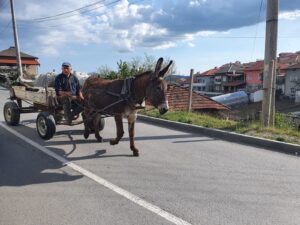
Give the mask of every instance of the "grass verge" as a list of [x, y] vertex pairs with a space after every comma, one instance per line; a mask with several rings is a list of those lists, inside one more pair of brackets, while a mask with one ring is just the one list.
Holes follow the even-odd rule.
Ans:
[[167, 120], [174, 121], [201, 126], [209, 128], [213, 128], [228, 131], [244, 134], [252, 136], [260, 137], [273, 140], [285, 142], [289, 143], [300, 144], [300, 132], [296, 131], [292, 124], [292, 122], [287, 119], [284, 119], [280, 114], [276, 114], [275, 123], [275, 128], [262, 128], [260, 121], [253, 121], [249, 122], [228, 120], [212, 116], [207, 114], [203, 114], [184, 111], [170, 111], [164, 115], [160, 115], [158, 111], [153, 109], [154, 110], [146, 110], [140, 111], [141, 114], [153, 117], [160, 118]]

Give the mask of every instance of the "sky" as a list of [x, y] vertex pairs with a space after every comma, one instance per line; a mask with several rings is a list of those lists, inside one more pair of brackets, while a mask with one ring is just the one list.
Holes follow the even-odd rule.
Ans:
[[[176, 74], [189, 75], [191, 68], [196, 72], [203, 72], [209, 69], [231, 62], [239, 61], [243, 63], [254, 61], [264, 58], [266, 8], [267, 0], [108, 0], [83, 0], [79, 1], [69, 0], [14, 0], [17, 28], [20, 48], [22, 52], [38, 57], [40, 62], [39, 73], [49, 72], [53, 70], [60, 72], [62, 62], [67, 61], [71, 63], [74, 70], [82, 72], [96, 72], [98, 68], [105, 66], [115, 71], [120, 60], [129, 62], [136, 58], [144, 59], [146, 55], [157, 58], [162, 57], [174, 60]], [[300, 0], [279, 0], [278, 46], [277, 53], [300, 51]], [[10, 0], [0, 0], [0, 51], [14, 45], [10, 6]]]

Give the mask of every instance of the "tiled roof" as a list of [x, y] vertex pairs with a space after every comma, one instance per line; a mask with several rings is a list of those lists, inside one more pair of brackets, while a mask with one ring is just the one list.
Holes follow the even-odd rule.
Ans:
[[215, 74], [219, 69], [220, 68], [214, 67], [216, 68], [211, 69], [199, 74], [194, 75], [196, 76], [211, 76]]
[[[15, 47], [11, 47], [5, 50], [1, 51], [0, 52], [0, 56], [1, 58], [8, 57], [16, 57], [16, 52]], [[20, 57], [23, 58], [27, 58], [38, 59], [37, 57], [33, 56], [30, 55], [22, 52], [20, 52]]]
[[298, 52], [294, 53], [286, 52], [284, 53], [280, 53], [278, 59], [279, 62], [281, 63], [290, 65], [295, 63], [300, 62], [300, 53]]
[[[38, 61], [34, 59], [21, 59], [22, 66], [23, 65], [40, 65]], [[0, 64], [17, 64], [16, 59], [1, 59], [0, 57]]]
[[[247, 63], [249, 64], [245, 67], [245, 71], [263, 71], [264, 69], [264, 62], [262, 59], [261, 61], [251, 62], [253, 63]], [[277, 69], [281, 69], [282, 70], [286, 69], [289, 65], [281, 62], [277, 62]]]
[[262, 60], [260, 61], [258, 61], [250, 63], [245, 67], [245, 71], [260, 71], [264, 69], [264, 61]]
[[287, 70], [292, 69], [300, 69], [300, 62], [298, 63], [297, 63], [293, 65], [286, 68]]
[[229, 63], [227, 64], [226, 64], [220, 67], [218, 71], [215, 73], [217, 74], [232, 73], [234, 71], [239, 72], [243, 72], [244, 69], [242, 64], [238, 63]]
[[[184, 88], [176, 85], [169, 85], [168, 88], [168, 94], [167, 92], [169, 106], [174, 109], [179, 110], [187, 110], [188, 108], [189, 94], [189, 90], [188, 88]], [[194, 110], [213, 109], [222, 110], [226, 110], [230, 109], [228, 107], [217, 102], [203, 95], [198, 94], [195, 92], [193, 92], [192, 100], [192, 109]]]

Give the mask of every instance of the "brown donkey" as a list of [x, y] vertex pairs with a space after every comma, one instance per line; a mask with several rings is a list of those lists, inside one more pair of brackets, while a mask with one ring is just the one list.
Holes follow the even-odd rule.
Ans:
[[100, 142], [102, 142], [102, 138], [99, 133], [99, 125], [100, 119], [104, 116], [114, 116], [116, 124], [117, 132], [116, 138], [111, 140], [109, 144], [113, 145], [118, 144], [124, 133], [122, 118], [126, 117], [128, 121], [128, 128], [130, 140], [130, 148], [133, 152], [133, 156], [139, 156], [139, 152], [134, 143], [134, 128], [137, 115], [138, 105], [141, 105], [145, 100], [154, 106], [159, 109], [160, 114], [163, 114], [167, 112], [169, 108], [166, 95], [167, 89], [167, 85], [163, 77], [168, 71], [172, 63], [172, 60], [165, 68], [161, 69], [164, 58], [160, 58], [157, 62], [154, 73], [153, 71], [148, 71], [137, 75], [137, 76], [123, 80], [108, 80], [96, 77], [89, 77], [85, 82], [83, 87], [84, 103], [84, 107], [83, 116], [85, 129], [83, 137], [88, 138], [90, 130], [94, 130], [96, 138]]

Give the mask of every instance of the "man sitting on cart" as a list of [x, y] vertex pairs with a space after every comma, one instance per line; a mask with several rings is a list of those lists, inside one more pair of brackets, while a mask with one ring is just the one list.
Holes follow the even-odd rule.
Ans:
[[70, 72], [72, 71], [71, 64], [68, 62], [63, 62], [62, 65], [62, 73], [56, 76], [55, 81], [55, 89], [58, 101], [62, 104], [64, 110], [65, 118], [66, 119], [68, 124], [71, 124], [73, 119], [77, 115], [82, 111], [82, 107], [80, 106], [79, 102], [83, 100], [84, 98], [80, 89], [80, 86], [78, 78], [73, 74]]

